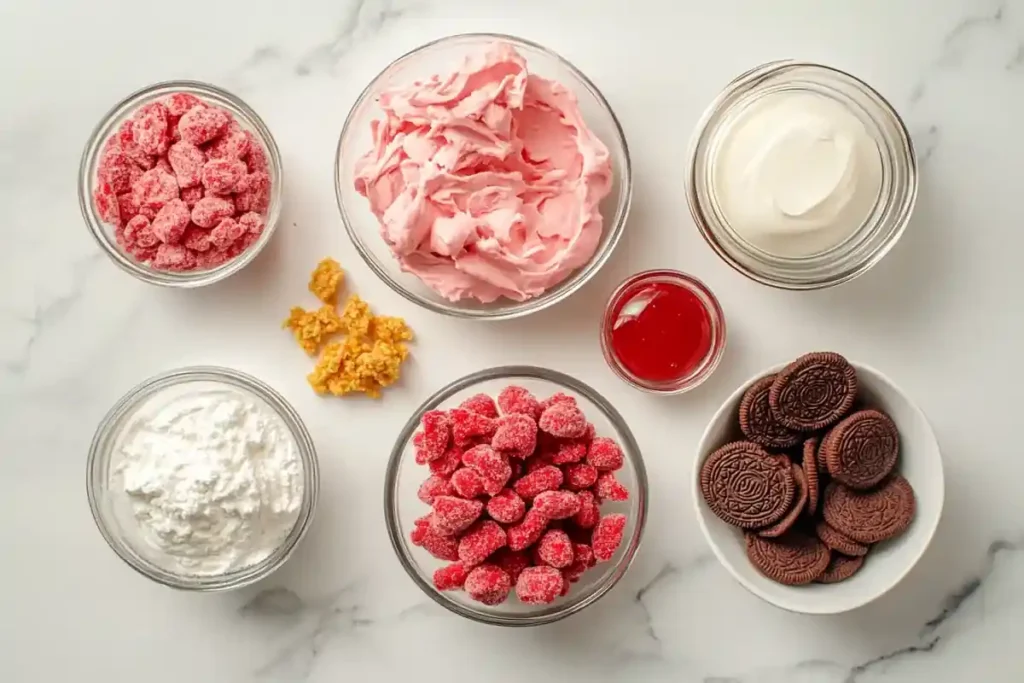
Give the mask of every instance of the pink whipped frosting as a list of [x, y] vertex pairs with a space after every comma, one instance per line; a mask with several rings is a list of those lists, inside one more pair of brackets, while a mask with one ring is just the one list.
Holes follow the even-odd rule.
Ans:
[[600, 241], [603, 221], [597, 205], [611, 191], [612, 171], [608, 150], [583, 121], [575, 95], [563, 85], [528, 73], [525, 59], [508, 43], [496, 43], [481, 54], [468, 57], [459, 71], [383, 93], [378, 100], [386, 118], [371, 123], [374, 148], [356, 163], [355, 189], [366, 197], [380, 222], [382, 236], [405, 271], [413, 273], [449, 301], [471, 298], [486, 303], [504, 297], [520, 301], [538, 296], [590, 260]]

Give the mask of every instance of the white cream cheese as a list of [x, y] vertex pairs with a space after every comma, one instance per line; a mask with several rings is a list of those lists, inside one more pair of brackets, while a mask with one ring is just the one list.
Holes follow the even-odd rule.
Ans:
[[860, 228], [872, 212], [882, 187], [882, 163], [879, 148], [861, 120], [841, 103], [827, 96], [808, 92], [780, 91], [762, 96], [735, 112], [719, 129], [713, 172], [714, 191], [725, 220], [742, 239], [773, 256], [792, 258], [805, 257], [824, 252], [842, 243]]

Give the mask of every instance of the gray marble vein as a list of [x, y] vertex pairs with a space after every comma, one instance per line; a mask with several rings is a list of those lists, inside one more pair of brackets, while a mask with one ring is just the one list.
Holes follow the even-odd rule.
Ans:
[[333, 76], [338, 64], [356, 41], [368, 39], [383, 29], [387, 24], [400, 18], [407, 12], [407, 8], [397, 8], [392, 0], [356, 0], [348, 9], [335, 28], [334, 34], [330, 40], [311, 49], [299, 60], [294, 69], [296, 75], [307, 76], [317, 72], [323, 72]]

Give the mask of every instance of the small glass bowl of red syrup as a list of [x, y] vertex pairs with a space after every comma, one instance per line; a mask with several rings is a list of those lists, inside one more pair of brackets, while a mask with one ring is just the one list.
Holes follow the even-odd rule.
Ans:
[[612, 295], [606, 307], [602, 322], [601, 339], [602, 350], [610, 367], [622, 380], [639, 389], [655, 393], [674, 394], [691, 390], [705, 381], [718, 366], [726, 346], [726, 326], [723, 312], [716, 298], [701, 281], [689, 275], [674, 270], [652, 270], [636, 274], [621, 284]]

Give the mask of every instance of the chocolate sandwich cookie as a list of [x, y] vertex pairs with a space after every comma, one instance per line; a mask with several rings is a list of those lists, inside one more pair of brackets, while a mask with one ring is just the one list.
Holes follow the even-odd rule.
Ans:
[[828, 434], [820, 447], [829, 473], [835, 480], [855, 489], [867, 489], [876, 485], [892, 472], [898, 460], [899, 436], [897, 427], [887, 415], [876, 410], [861, 410], [842, 419]]
[[744, 393], [739, 406], [739, 425], [746, 438], [766, 448], [775, 449], [785, 449], [794, 446], [800, 442], [801, 437], [799, 433], [784, 426], [776, 420], [769, 406], [769, 393], [777, 375], [772, 374], [757, 381]]
[[791, 465], [795, 486], [795, 493], [790, 508], [782, 519], [768, 527], [757, 531], [758, 535], [767, 538], [777, 538], [791, 529], [804, 510], [807, 502], [807, 485], [803, 469], [797, 464]]
[[854, 557], [858, 557], [866, 555], [870, 546], [860, 544], [844, 535], [823, 521], [819, 520], [815, 526], [815, 533], [820, 540], [832, 550], [847, 556]]
[[826, 569], [815, 581], [819, 583], [828, 584], [841, 582], [853, 576], [863, 565], [865, 559], [863, 556], [857, 557], [850, 557], [837, 553], [833, 553]]
[[801, 466], [804, 476], [807, 493], [807, 501], [805, 509], [808, 514], [813, 516], [817, 510], [819, 495], [819, 475], [817, 463], [817, 454], [819, 442], [818, 437], [811, 437], [803, 442]]
[[745, 534], [747, 554], [750, 561], [763, 575], [779, 583], [787, 585], [801, 585], [810, 583], [822, 575], [830, 562], [830, 550], [816, 538], [802, 534], [792, 532], [777, 539], [763, 538], [754, 533]]
[[836, 422], [850, 410], [856, 397], [858, 385], [856, 371], [843, 356], [832, 352], [816, 352], [801, 356], [778, 374], [769, 392], [769, 402], [772, 413], [782, 425], [791, 429], [804, 432], [820, 430]]
[[790, 461], [784, 456], [772, 456], [754, 442], [742, 441], [725, 445], [708, 456], [701, 468], [701, 489], [705, 500], [713, 512], [725, 522], [746, 529], [768, 526], [780, 520], [790, 508], [796, 490]]
[[915, 514], [916, 504], [913, 489], [905, 478], [897, 474], [892, 476], [876, 489], [869, 491], [858, 491], [844, 485], [833, 482], [826, 488], [823, 512], [825, 521], [840, 533], [861, 544], [871, 544], [898, 536], [908, 528]]

